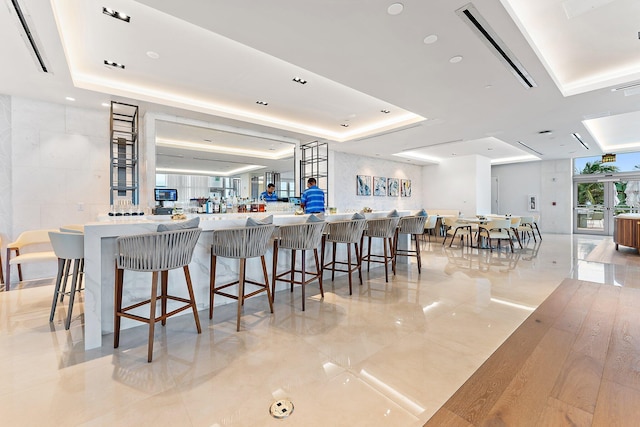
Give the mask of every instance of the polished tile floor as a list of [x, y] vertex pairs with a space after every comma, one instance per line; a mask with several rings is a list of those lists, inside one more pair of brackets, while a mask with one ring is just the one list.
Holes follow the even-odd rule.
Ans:
[[[397, 275], [386, 284], [380, 266], [364, 274], [364, 286], [354, 286], [354, 295], [349, 297], [346, 279], [325, 280], [325, 299], [321, 301], [314, 285], [309, 285], [306, 312], [300, 312], [300, 292], [278, 292], [272, 316], [264, 295], [246, 301], [241, 332], [235, 332], [235, 303], [216, 308], [213, 322], [203, 310], [200, 315], [204, 333], [197, 336], [191, 315], [169, 319], [166, 328], [157, 327], [153, 364], [146, 363], [146, 325], [122, 332], [120, 349], [112, 349], [112, 336], [105, 336], [103, 348], [84, 352], [81, 298], [69, 332], [64, 330], [65, 303], [58, 311], [54, 324], [47, 322], [53, 288], [48, 280], [43, 287], [25, 284], [10, 292], [0, 292], [0, 413], [3, 424], [21, 426], [130, 426], [259, 426], [276, 425], [315, 426], [421, 426], [566, 277], [620, 286], [640, 282], [640, 269], [635, 262], [624, 261], [626, 253], [605, 263], [588, 259], [594, 249], [612, 245], [609, 237], [545, 235], [542, 242], [529, 242], [515, 253], [443, 247], [438, 241], [426, 245], [421, 276], [415, 264], [399, 265]], [[295, 411], [285, 421], [272, 418], [268, 412], [270, 405], [277, 399], [291, 399]]]

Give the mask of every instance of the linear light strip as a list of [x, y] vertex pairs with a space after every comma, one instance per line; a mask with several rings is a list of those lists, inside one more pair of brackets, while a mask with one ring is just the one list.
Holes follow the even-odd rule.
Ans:
[[37, 46], [35, 40], [31, 31], [28, 25], [21, 9], [17, 1], [18, 0], [12, 0], [12, 5], [13, 5], [21, 25], [24, 31], [28, 41], [37, 60], [43, 72], [48, 73], [48, 70]]
[[578, 133], [572, 133], [572, 135], [585, 149], [589, 150], [590, 148], [587, 143], [586, 143], [583, 141]]
[[219, 171], [206, 170], [186, 169], [162, 168], [156, 168], [156, 172], [159, 172], [173, 174], [194, 174], [199, 175], [220, 176], [224, 176], [226, 177], [242, 173], [260, 169], [264, 168], [267, 166], [257, 165], [248, 165], [248, 166], [240, 168], [225, 172]]
[[518, 143], [526, 148], [531, 151], [536, 153], [537, 154], [541, 156], [543, 156], [543, 154], [532, 148], [526, 144], [520, 141], [517, 141]]
[[268, 153], [257, 151], [225, 147], [193, 142], [156, 138], [156, 145], [159, 146], [177, 147], [191, 150], [212, 152], [217, 153], [224, 153], [247, 156], [251, 157], [264, 158], [275, 160], [291, 157], [293, 152], [293, 149], [281, 150], [280, 152]]

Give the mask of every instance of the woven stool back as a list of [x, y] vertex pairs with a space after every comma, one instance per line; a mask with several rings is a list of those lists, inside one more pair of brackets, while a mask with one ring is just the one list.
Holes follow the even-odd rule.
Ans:
[[180, 230], [160, 232], [118, 237], [116, 243], [117, 253], [116, 258], [117, 268], [136, 271], [163, 271], [182, 267], [189, 264], [202, 229], [195, 228]]
[[364, 231], [364, 235], [368, 237], [389, 238], [393, 237], [396, 229], [398, 225], [400, 218], [398, 217], [390, 217], [388, 218], [371, 219], [367, 220], [367, 227]]
[[409, 216], [400, 218], [399, 225], [399, 234], [423, 234], [424, 230], [424, 225], [426, 221], [427, 217], [423, 216]]
[[366, 219], [361, 219], [357, 220], [353, 220], [332, 222], [327, 225], [328, 234], [326, 240], [330, 242], [343, 243], [359, 243], [362, 236], [363, 231], [366, 227], [367, 221]]
[[321, 243], [322, 237], [326, 224], [325, 222], [318, 222], [314, 223], [309, 223], [281, 226], [279, 229], [279, 241], [278, 246], [281, 248], [299, 250], [309, 250], [317, 248]]
[[221, 257], [238, 259], [245, 258], [250, 258], [262, 256], [266, 253], [267, 247], [276, 227], [275, 225], [258, 225], [258, 226], [235, 228], [219, 230], [214, 230], [211, 250], [212, 255]]

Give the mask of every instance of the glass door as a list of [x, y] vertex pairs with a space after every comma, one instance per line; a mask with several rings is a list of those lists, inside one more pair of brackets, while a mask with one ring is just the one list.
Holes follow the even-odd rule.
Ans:
[[614, 218], [617, 214], [633, 212], [640, 192], [632, 190], [640, 187], [640, 182], [633, 180], [595, 180], [582, 180], [574, 183], [574, 233], [608, 235], [612, 235]]
[[606, 204], [606, 200], [609, 196], [610, 182], [601, 182], [595, 179], [591, 181], [574, 182], [574, 233], [593, 234], [608, 235], [608, 224], [605, 220]]

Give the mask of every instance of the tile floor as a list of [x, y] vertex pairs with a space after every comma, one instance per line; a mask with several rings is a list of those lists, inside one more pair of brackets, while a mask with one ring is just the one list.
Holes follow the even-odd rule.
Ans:
[[[204, 332], [197, 336], [191, 315], [169, 319], [166, 328], [157, 327], [153, 364], [146, 363], [147, 325], [122, 331], [120, 349], [112, 349], [112, 335], [104, 336], [103, 348], [84, 352], [81, 298], [70, 331], [64, 331], [65, 303], [57, 312], [54, 324], [47, 322], [53, 288], [49, 280], [42, 286], [22, 285], [20, 289], [0, 293], [0, 356], [4, 368], [0, 373], [0, 413], [3, 424], [21, 426], [258, 426], [279, 425], [302, 426], [421, 426], [555, 288], [566, 277], [618, 285], [640, 280], [639, 267], [585, 261], [591, 251], [611, 238], [546, 234], [542, 243], [530, 241], [515, 253], [443, 247], [438, 241], [426, 245], [421, 276], [415, 264], [400, 265], [396, 276], [386, 283], [380, 266], [364, 274], [364, 286], [354, 285], [354, 295], [349, 297], [346, 279], [325, 280], [325, 299], [321, 301], [314, 285], [309, 285], [306, 312], [300, 312], [300, 291], [277, 293], [273, 315], [269, 314], [265, 295], [246, 301], [241, 333], [235, 331], [235, 303], [216, 308], [213, 322], [206, 311], [199, 312]], [[268, 408], [277, 399], [291, 399], [295, 410], [284, 421], [271, 418]]]

